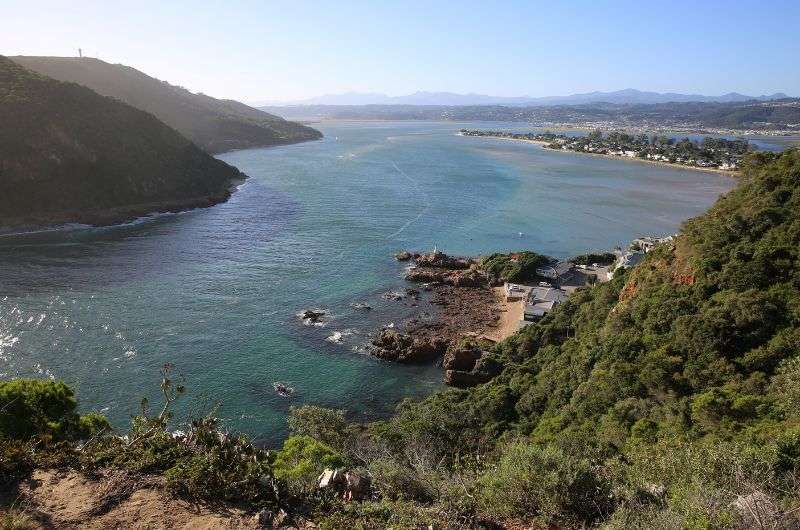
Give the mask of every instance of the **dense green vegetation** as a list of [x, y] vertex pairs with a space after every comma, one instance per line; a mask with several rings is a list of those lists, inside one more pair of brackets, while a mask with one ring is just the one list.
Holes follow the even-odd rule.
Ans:
[[232, 150], [291, 143], [321, 138], [322, 134], [312, 128], [269, 114], [232, 100], [219, 100], [203, 94], [194, 94], [184, 88], [171, 85], [125, 65], [111, 64], [92, 58], [60, 57], [30, 57], [20, 56], [12, 59], [29, 69], [57, 80], [76, 83], [85, 86], [102, 95], [113, 97], [134, 107], [151, 113], [208, 152], [217, 153]]
[[508, 254], [498, 253], [490, 255], [482, 259], [480, 265], [482, 269], [498, 282], [506, 282], [523, 283], [538, 278], [535, 270], [539, 267], [547, 265], [551, 262], [551, 258], [529, 251]]
[[[316, 407], [292, 409], [289, 422], [292, 435], [278, 453], [255, 450], [239, 438], [213, 436], [214, 420], [195, 421], [185, 437], [173, 437], [164, 431], [168, 416], [142, 413], [127, 440], [101, 436], [73, 459], [81, 466], [122, 466], [148, 472], [166, 472], [174, 492], [202, 498], [225, 498], [259, 506], [280, 503], [311, 516], [323, 528], [415, 528], [424, 523], [449, 528], [513, 526], [635, 528], [797, 528], [800, 523], [800, 201], [800, 151], [792, 150], [779, 155], [763, 153], [748, 157], [741, 184], [703, 215], [686, 223], [679, 237], [654, 249], [639, 266], [616, 275], [612, 281], [577, 292], [539, 321], [494, 348], [493, 354], [503, 363], [502, 373], [487, 384], [437, 393], [419, 402], [405, 401], [391, 419], [368, 424], [347, 423], [344, 413]], [[372, 476], [373, 496], [369, 501], [344, 503], [313, 489], [313, 477], [325, 468], [338, 465], [365, 470]], [[13, 445], [3, 462], [35, 462], [42, 457]], [[489, 268], [507, 276], [521, 273], [496, 256], [489, 258]], [[165, 411], [179, 393], [165, 374]], [[255, 476], [272, 485], [256, 488]], [[35, 428], [12, 434], [25, 439]]]
[[609, 252], [602, 253], [589, 253], [573, 257], [568, 260], [576, 265], [590, 265], [594, 264], [603, 265], [611, 265], [616, 259], [616, 254]]
[[0, 56], [0, 221], [4, 224], [31, 224], [79, 221], [92, 223], [115, 222], [151, 212], [209, 205], [227, 199], [231, 182], [244, 176], [238, 170], [212, 157], [150, 114], [72, 83], [59, 82], [24, 69], [13, 61]]

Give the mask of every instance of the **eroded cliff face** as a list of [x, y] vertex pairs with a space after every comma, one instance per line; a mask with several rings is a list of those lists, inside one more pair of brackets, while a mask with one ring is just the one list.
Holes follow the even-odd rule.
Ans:
[[150, 114], [72, 83], [63, 83], [29, 71], [0, 55], [0, 226], [6, 230], [18, 226], [36, 226], [75, 222], [94, 224], [113, 224], [153, 212], [174, 211], [211, 205], [228, 199], [232, 185], [245, 177], [237, 169], [212, 157]]

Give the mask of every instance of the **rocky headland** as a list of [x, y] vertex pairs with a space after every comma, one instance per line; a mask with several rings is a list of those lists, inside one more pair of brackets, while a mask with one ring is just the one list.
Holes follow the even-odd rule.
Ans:
[[500, 301], [492, 288], [496, 281], [481, 268], [478, 260], [467, 257], [453, 257], [440, 252], [422, 253], [404, 251], [394, 255], [397, 261], [411, 263], [404, 276], [405, 280], [420, 284], [420, 291], [425, 292], [430, 305], [436, 309], [432, 319], [412, 318], [399, 328], [382, 328], [371, 341], [369, 351], [373, 356], [389, 361], [403, 363], [439, 363], [445, 369], [444, 382], [456, 386], [469, 386], [486, 381], [498, 372], [499, 365], [479, 347], [489, 341], [484, 335], [496, 326], [500, 319]]

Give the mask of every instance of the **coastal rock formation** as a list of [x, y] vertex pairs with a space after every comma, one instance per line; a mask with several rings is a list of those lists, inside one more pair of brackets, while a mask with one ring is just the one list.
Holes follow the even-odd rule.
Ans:
[[461, 344], [454, 347], [450, 347], [444, 357], [443, 366], [445, 370], [444, 381], [448, 385], [460, 387], [468, 387], [487, 382], [501, 372], [502, 366], [489, 352], [481, 350], [478, 346], [471, 344]]
[[446, 370], [472, 371], [476, 363], [482, 356], [482, 351], [478, 348], [473, 346], [463, 345], [449, 348], [444, 358], [442, 366]]
[[471, 258], [457, 257], [452, 257], [437, 251], [426, 254], [415, 255], [415, 262], [418, 267], [423, 267], [449, 269], [455, 270], [458, 269], [467, 269], [475, 263]]
[[403, 363], [413, 363], [430, 362], [442, 356], [448, 348], [448, 341], [440, 337], [427, 337], [421, 336], [417, 337], [391, 329], [384, 329], [371, 341], [371, 355], [385, 360]]
[[371, 492], [371, 477], [365, 473], [357, 470], [334, 469], [326, 468], [317, 480], [317, 487], [321, 490], [331, 490], [342, 495], [345, 501], [358, 500], [362, 500], [368, 497]]
[[155, 212], [177, 211], [211, 205], [227, 200], [233, 186], [246, 177], [237, 169], [211, 156], [152, 115], [114, 99], [102, 96], [78, 84], [59, 82], [28, 70], [0, 55], [0, 223], [7, 229], [78, 222], [89, 224], [114, 224]]
[[485, 274], [476, 268], [460, 269], [431, 268], [425, 267], [417, 267], [408, 271], [404, 277], [408, 281], [420, 283], [436, 283], [460, 287], [477, 287], [489, 285], [489, 279]]

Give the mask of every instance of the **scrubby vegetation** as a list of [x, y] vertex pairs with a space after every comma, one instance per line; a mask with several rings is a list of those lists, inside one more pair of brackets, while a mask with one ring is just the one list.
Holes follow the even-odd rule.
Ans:
[[503, 282], [508, 282], [523, 283], [537, 278], [536, 269], [551, 262], [551, 258], [529, 251], [507, 254], [501, 253], [491, 254], [483, 259], [480, 264], [483, 270], [487, 272], [493, 279]]
[[25, 69], [7, 58], [0, 56], [0, 151], [0, 224], [51, 224], [69, 222], [117, 222], [153, 212], [209, 205], [227, 199], [232, 182], [244, 177], [238, 170], [212, 157], [150, 114], [76, 84], [56, 81]]
[[[800, 520], [800, 151], [750, 156], [742, 183], [706, 214], [687, 222], [679, 237], [652, 250], [641, 264], [607, 283], [577, 292], [543, 319], [493, 348], [504, 369], [491, 382], [468, 389], [450, 389], [418, 402], [405, 401], [391, 419], [367, 424], [348, 423], [343, 413], [311, 406], [291, 410], [289, 422], [292, 434], [281, 451], [267, 454], [214, 434], [214, 424], [195, 424], [186, 436], [174, 437], [163, 430], [163, 421], [144, 415], [126, 440], [107, 437], [75, 460], [99, 465], [118, 465], [167, 474], [178, 493], [200, 497], [218, 495], [230, 487], [242, 488], [221, 497], [261, 505], [291, 500], [290, 509], [303, 510], [323, 528], [414, 528], [423, 523], [448, 528], [515, 526], [633, 528], [798, 528]], [[313, 490], [313, 477], [328, 466], [364, 469], [373, 478], [371, 499], [346, 503]], [[488, 265], [501, 274], [520, 274], [495, 255]]]
[[605, 252], [603, 253], [590, 253], [576, 256], [567, 260], [577, 265], [588, 265], [597, 264], [602, 266], [612, 264], [616, 259], [616, 255], [610, 252]]

